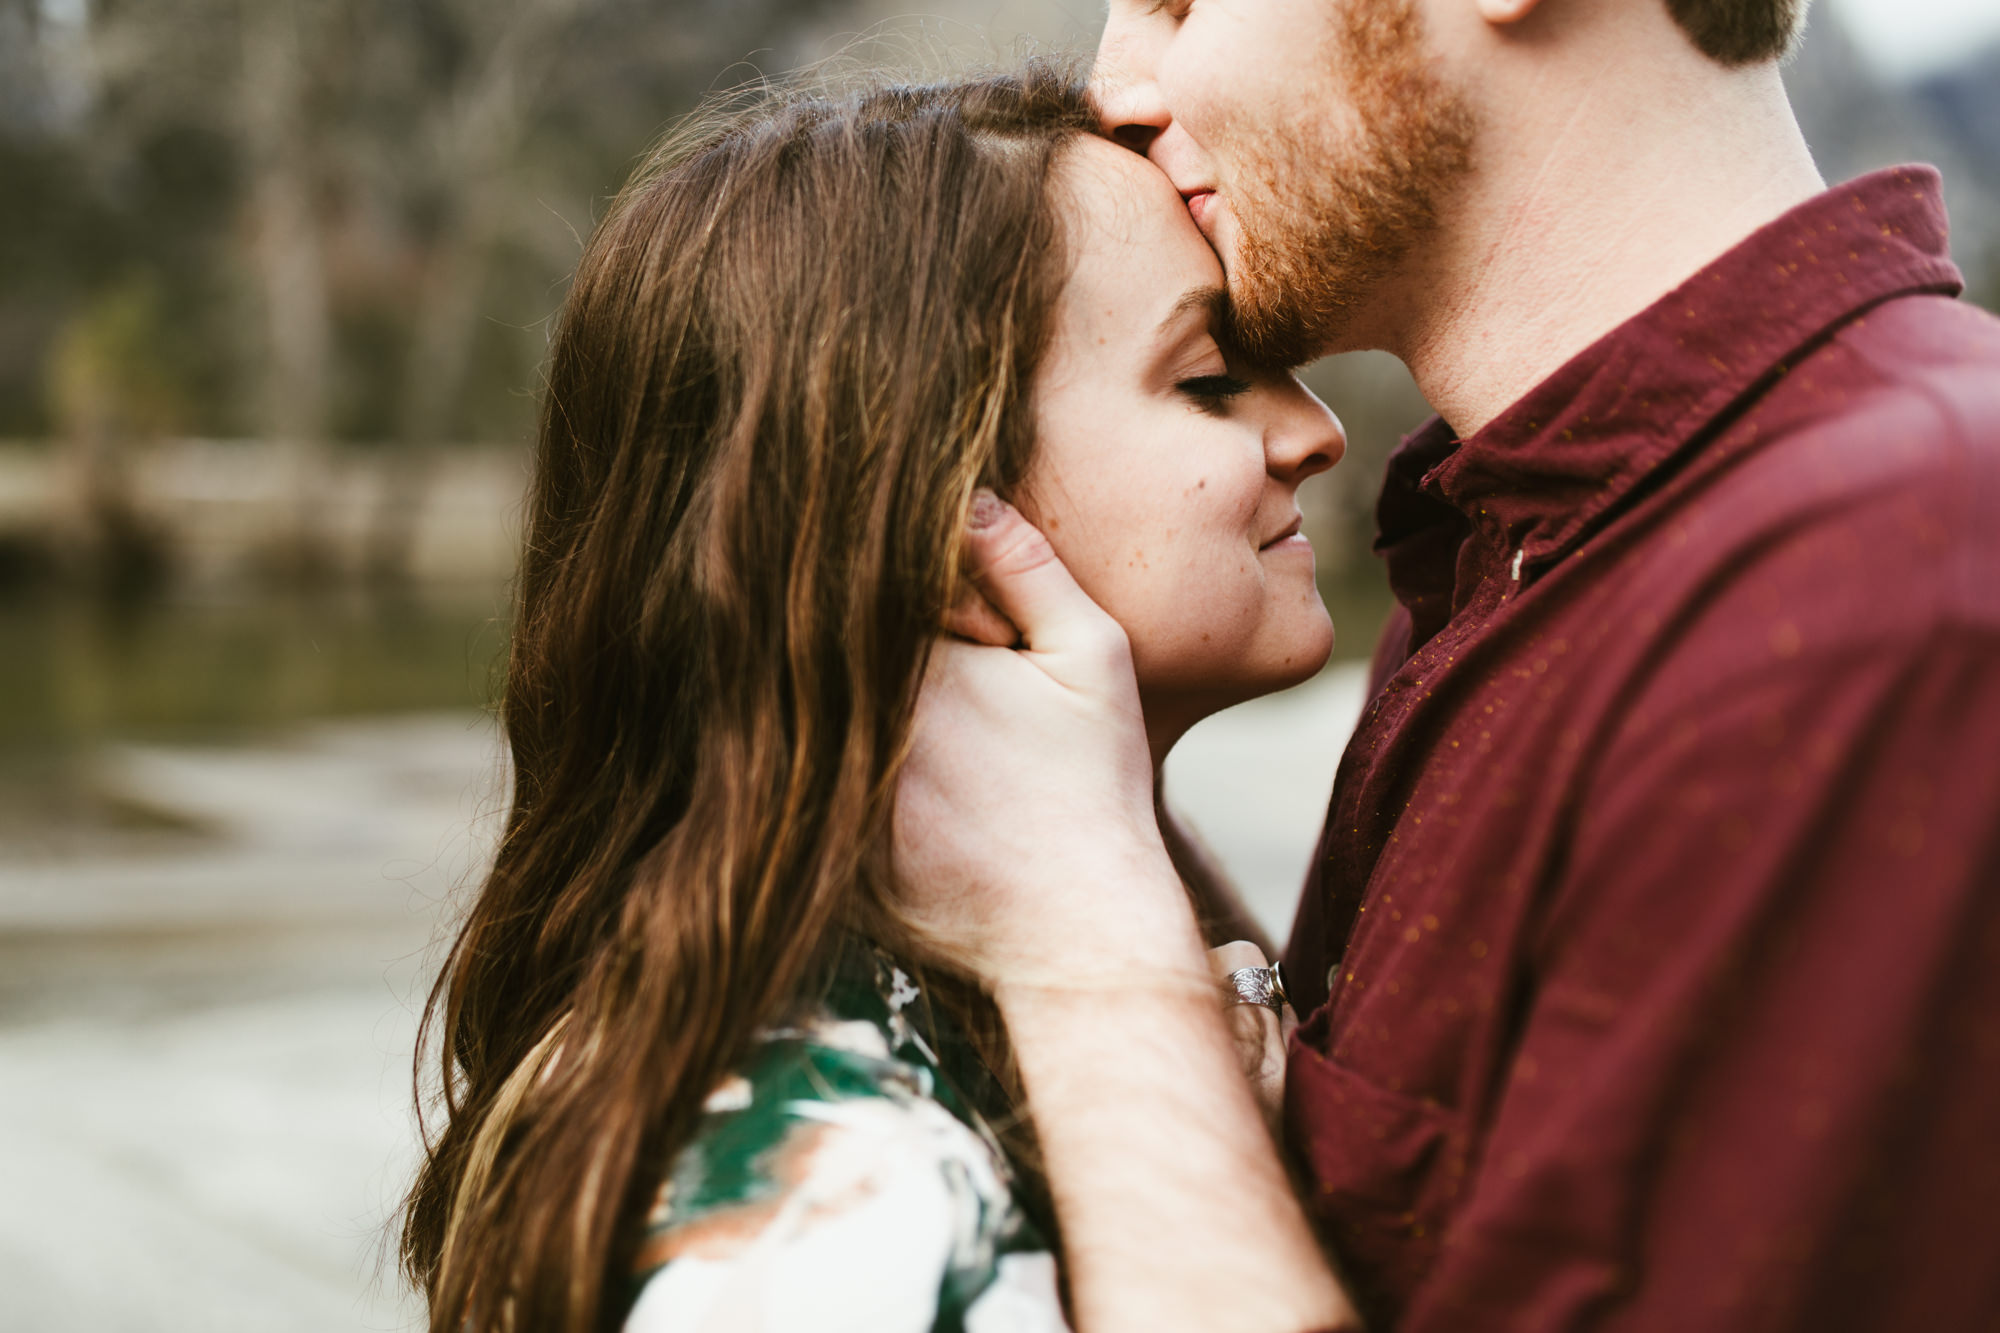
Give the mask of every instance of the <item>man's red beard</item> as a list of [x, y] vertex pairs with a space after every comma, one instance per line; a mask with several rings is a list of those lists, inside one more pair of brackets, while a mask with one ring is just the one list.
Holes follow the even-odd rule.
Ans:
[[1331, 44], [1328, 77], [1346, 94], [1355, 127], [1344, 137], [1310, 106], [1306, 117], [1264, 136], [1266, 151], [1249, 158], [1230, 200], [1241, 232], [1230, 276], [1234, 335], [1247, 355], [1265, 364], [1300, 365], [1338, 344], [1360, 309], [1403, 260], [1414, 242], [1438, 224], [1442, 199], [1470, 166], [1475, 119], [1463, 101], [1441, 83], [1424, 56], [1421, 22], [1411, 0], [1349, 0]]

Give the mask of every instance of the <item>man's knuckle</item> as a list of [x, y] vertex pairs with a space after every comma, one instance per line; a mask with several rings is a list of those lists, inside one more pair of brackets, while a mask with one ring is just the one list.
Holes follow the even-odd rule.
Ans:
[[1007, 541], [994, 567], [997, 572], [1015, 576], [1031, 573], [1055, 562], [1057, 557], [1052, 545], [1044, 534], [1024, 523]]
[[1093, 618], [1094, 624], [1088, 635], [1088, 650], [1100, 669], [1112, 673], [1130, 669], [1132, 660], [1129, 638], [1122, 627], [1108, 615]]

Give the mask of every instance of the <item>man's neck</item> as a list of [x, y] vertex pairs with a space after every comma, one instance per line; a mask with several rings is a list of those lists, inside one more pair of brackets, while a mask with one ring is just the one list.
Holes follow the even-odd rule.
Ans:
[[1470, 436], [1587, 347], [1649, 306], [1754, 232], [1824, 188], [1773, 68], [1724, 73], [1695, 66], [1683, 83], [1640, 98], [1614, 74], [1593, 74], [1548, 91], [1541, 104], [1564, 107], [1562, 114], [1517, 114], [1502, 142], [1490, 142], [1450, 212], [1455, 220], [1384, 294], [1379, 308], [1407, 312], [1396, 327], [1375, 330], [1375, 342], [1402, 356], [1428, 400], [1461, 437]]

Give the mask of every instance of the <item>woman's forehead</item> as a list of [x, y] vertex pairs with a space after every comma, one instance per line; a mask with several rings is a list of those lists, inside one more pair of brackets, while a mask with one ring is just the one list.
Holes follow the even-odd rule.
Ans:
[[1058, 168], [1066, 235], [1072, 262], [1068, 305], [1095, 309], [1114, 308], [1120, 318], [1147, 318], [1148, 325], [1164, 316], [1189, 289], [1219, 286], [1223, 281], [1221, 265], [1195, 225], [1179, 193], [1163, 173], [1140, 156], [1102, 139], [1084, 138], [1063, 156]]

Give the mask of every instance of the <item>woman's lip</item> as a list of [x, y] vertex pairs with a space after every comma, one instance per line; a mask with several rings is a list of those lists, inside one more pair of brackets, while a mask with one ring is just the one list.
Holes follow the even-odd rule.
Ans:
[[1295, 518], [1286, 528], [1261, 546], [1259, 550], [1270, 550], [1289, 545], [1303, 545], [1309, 548], [1309, 544], [1302, 534], [1302, 518]]

